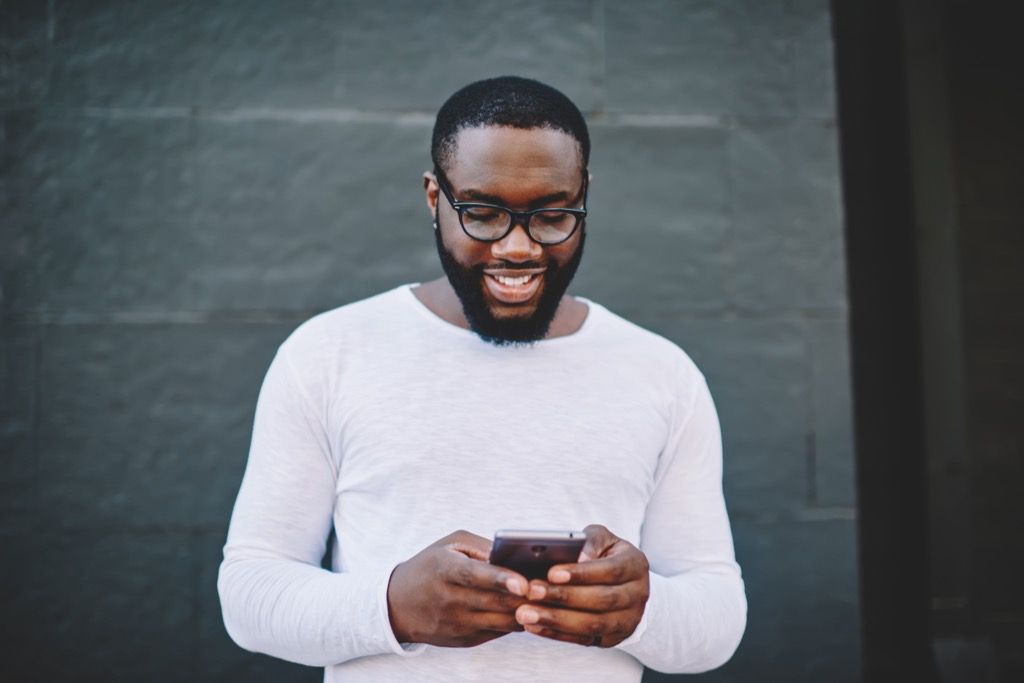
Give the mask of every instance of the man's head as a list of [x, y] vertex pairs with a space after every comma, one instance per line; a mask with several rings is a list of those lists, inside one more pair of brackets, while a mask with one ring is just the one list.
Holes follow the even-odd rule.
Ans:
[[[480, 336], [495, 343], [528, 342], [544, 338], [582, 255], [585, 225], [581, 210], [585, 202], [590, 144], [586, 124], [577, 107], [562, 93], [536, 81], [515, 77], [502, 77], [473, 83], [457, 92], [440, 108], [431, 141], [434, 172], [424, 175], [428, 204], [435, 215], [437, 248], [446, 274], [459, 299], [469, 324]], [[489, 210], [482, 208], [457, 210], [449, 199], [460, 205], [471, 202], [501, 206], [515, 212], [505, 232], [481, 233], [469, 223]], [[533, 211], [528, 234], [522, 212]], [[536, 214], [537, 209], [556, 210]]]
[[435, 168], [447, 172], [456, 150], [456, 135], [463, 129], [480, 127], [503, 126], [520, 129], [544, 128], [563, 131], [575, 139], [578, 144], [582, 168], [586, 168], [589, 162], [590, 144], [588, 129], [582, 113], [570, 99], [554, 88], [534, 80], [513, 76], [504, 76], [471, 83], [454, 93], [442, 106], [437, 115], [432, 136], [431, 155]]

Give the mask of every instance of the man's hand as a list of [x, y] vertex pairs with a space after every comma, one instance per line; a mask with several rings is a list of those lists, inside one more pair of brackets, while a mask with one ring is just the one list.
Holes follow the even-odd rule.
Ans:
[[612, 647], [632, 634], [641, 619], [649, 593], [649, 565], [644, 553], [631, 544], [617, 537], [602, 525], [591, 525], [585, 528], [587, 539], [578, 563], [557, 565], [548, 570], [548, 581], [531, 580], [528, 596], [530, 602], [516, 609], [516, 619], [528, 632], [553, 639], [585, 645]]
[[526, 601], [527, 581], [522, 575], [510, 570], [491, 565], [487, 562], [491, 544], [488, 540], [465, 531], [458, 531], [427, 547], [409, 560], [397, 566], [392, 574], [387, 592], [390, 621], [397, 640], [408, 643], [418, 642], [451, 647], [471, 647], [524, 628], [515, 619], [515, 610]]

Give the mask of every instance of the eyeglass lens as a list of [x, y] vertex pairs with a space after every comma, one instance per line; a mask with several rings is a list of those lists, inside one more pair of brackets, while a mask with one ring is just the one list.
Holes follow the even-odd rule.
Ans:
[[[493, 240], [502, 237], [512, 223], [512, 216], [509, 211], [495, 207], [467, 207], [461, 211], [462, 225], [471, 236], [485, 240]], [[562, 241], [573, 232], [577, 224], [578, 217], [573, 213], [552, 209], [532, 214], [529, 220], [528, 231], [537, 242], [555, 242]]]

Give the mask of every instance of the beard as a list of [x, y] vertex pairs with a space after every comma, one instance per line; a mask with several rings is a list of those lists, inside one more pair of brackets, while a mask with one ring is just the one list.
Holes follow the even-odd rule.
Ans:
[[535, 261], [504, 265], [508, 267], [531, 268], [546, 267], [543, 286], [537, 306], [533, 313], [525, 316], [495, 317], [488, 304], [484, 294], [484, 269], [495, 264], [480, 264], [470, 267], [461, 265], [443, 243], [440, 230], [434, 230], [437, 249], [443, 269], [461, 303], [463, 311], [472, 331], [485, 341], [498, 346], [525, 344], [530, 344], [545, 337], [563, 296], [575, 274], [582, 258], [585, 236], [585, 224], [580, 226], [580, 237], [578, 247], [568, 261], [561, 265], [550, 260], [546, 265]]

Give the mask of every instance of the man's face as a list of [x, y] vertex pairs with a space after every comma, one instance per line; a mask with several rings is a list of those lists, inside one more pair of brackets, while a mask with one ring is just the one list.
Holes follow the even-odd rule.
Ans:
[[[501, 241], [487, 243], [474, 240], [461, 229], [458, 214], [442, 194], [437, 193], [437, 247], [445, 273], [458, 296], [470, 326], [480, 337], [497, 344], [537, 341], [545, 336], [582, 256], [584, 232], [582, 223], [568, 241], [555, 245], [542, 245], [532, 241], [520, 222]], [[454, 157], [445, 174], [455, 201], [475, 201], [500, 205], [519, 211], [548, 207], [580, 208], [583, 200], [584, 174], [578, 142], [566, 132], [540, 128], [526, 129], [490, 126], [466, 129], [458, 133]]]

